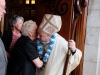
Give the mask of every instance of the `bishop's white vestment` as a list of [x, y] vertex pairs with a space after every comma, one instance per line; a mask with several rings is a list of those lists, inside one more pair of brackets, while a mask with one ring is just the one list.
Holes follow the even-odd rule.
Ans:
[[[63, 74], [63, 70], [65, 62], [68, 49], [68, 42], [62, 37], [58, 34], [57, 35], [55, 41], [55, 43], [53, 47], [52, 51], [49, 57], [48, 61], [42, 71], [41, 71], [38, 69], [37, 68], [36, 75], [62, 75]], [[67, 75], [79, 65], [82, 55], [82, 52], [78, 49], [77, 49], [75, 54], [70, 56], [70, 61], [69, 59], [68, 67], [66, 75]]]

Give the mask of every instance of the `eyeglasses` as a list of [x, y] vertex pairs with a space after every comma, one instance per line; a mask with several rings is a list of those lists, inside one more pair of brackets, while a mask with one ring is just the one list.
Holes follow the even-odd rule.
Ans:
[[5, 11], [6, 7], [0, 4], [1, 8], [3, 8]]

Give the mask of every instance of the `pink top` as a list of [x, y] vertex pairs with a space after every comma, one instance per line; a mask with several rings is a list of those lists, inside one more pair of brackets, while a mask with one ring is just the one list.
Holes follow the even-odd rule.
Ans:
[[17, 36], [13, 34], [12, 37], [12, 43], [11, 41], [9, 52], [11, 51], [14, 46], [16, 42], [20, 36]]

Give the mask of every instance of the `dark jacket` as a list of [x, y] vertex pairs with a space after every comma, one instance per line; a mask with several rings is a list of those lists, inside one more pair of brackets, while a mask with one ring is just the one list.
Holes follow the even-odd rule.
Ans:
[[29, 37], [25, 36], [21, 36], [16, 43], [13, 49], [11, 54], [12, 56], [11, 55], [12, 58], [10, 62], [11, 64], [10, 65], [11, 69], [10, 67], [11, 70], [9, 72], [11, 73], [8, 75], [35, 75], [36, 69], [36, 68], [33, 62], [31, 61], [33, 60], [37, 58], [38, 58], [38, 54], [37, 50], [36, 41], [34, 40], [33, 42]]
[[9, 52], [9, 48], [12, 40], [12, 30], [11, 29], [7, 31], [6, 31], [1, 38], [4, 44], [5, 48], [6, 51]]

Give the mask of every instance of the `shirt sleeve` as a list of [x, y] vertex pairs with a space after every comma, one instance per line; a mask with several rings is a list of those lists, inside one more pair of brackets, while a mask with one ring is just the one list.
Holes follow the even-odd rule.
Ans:
[[25, 52], [27, 56], [30, 60], [33, 60], [39, 57], [37, 50], [37, 49], [36, 45], [32, 42], [28, 42], [25, 46]]
[[76, 52], [76, 50], [73, 52], [71, 52], [73, 56]]
[[5, 49], [8, 53], [9, 52], [9, 48], [12, 40], [12, 31], [10, 30], [8, 31], [6, 31], [1, 38], [5, 47]]

